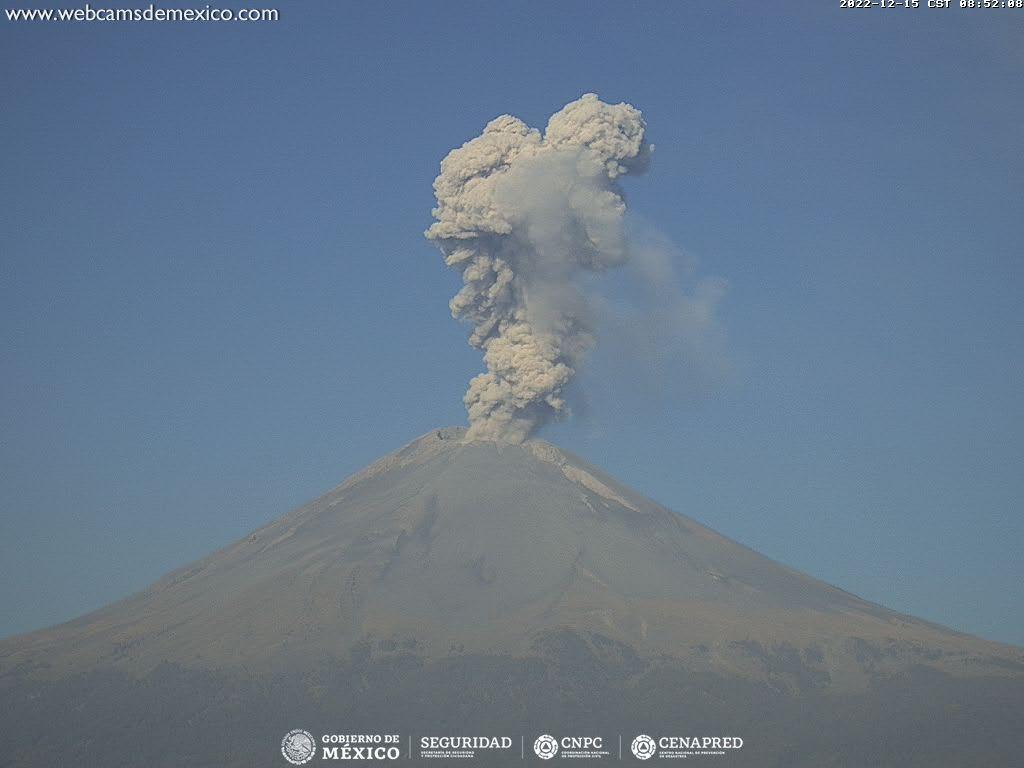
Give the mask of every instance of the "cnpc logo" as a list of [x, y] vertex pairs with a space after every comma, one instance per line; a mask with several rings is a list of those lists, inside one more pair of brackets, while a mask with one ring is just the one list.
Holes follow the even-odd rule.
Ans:
[[599, 736], [566, 736], [558, 739], [548, 734], [544, 734], [536, 739], [534, 743], [534, 752], [542, 759], [547, 760], [554, 757], [561, 751], [568, 757], [594, 756], [583, 754], [603, 750], [603, 738]]
[[557, 740], [551, 735], [545, 734], [538, 737], [534, 743], [534, 750], [537, 756], [545, 760], [551, 759], [557, 755], [559, 748]]

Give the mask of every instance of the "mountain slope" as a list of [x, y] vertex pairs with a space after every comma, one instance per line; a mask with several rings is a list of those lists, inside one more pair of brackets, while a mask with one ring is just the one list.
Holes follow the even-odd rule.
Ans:
[[421, 735], [506, 735], [517, 747], [487, 756], [486, 765], [522, 765], [518, 746], [544, 733], [603, 736], [609, 745], [636, 735], [737, 735], [745, 746], [715, 764], [756, 768], [1014, 766], [1024, 751], [1024, 650], [957, 633], [888, 610], [780, 565], [632, 492], [582, 460], [539, 440], [516, 445], [466, 440], [464, 430], [443, 428], [389, 455], [328, 493], [219, 552], [165, 577], [145, 591], [67, 624], [0, 642], [0, 765], [27, 768], [58, 765], [237, 766], [282, 766], [280, 738], [298, 725], [315, 734], [402, 734], [410, 750]]
[[276, 668], [313, 656], [344, 658], [368, 643], [375, 653], [410, 650], [429, 658], [469, 652], [529, 655], [540, 637], [563, 628], [603, 636], [645, 655], [674, 657], [695, 666], [757, 678], [769, 674], [764, 649], [793, 648], [814, 671], [837, 686], [862, 686], [866, 673], [923, 663], [956, 674], [998, 671], [1024, 661], [1021, 651], [953, 632], [889, 611], [780, 565], [638, 495], [577, 458], [537, 439], [521, 445], [463, 441], [464, 431], [452, 428], [431, 432], [381, 460], [327, 494], [199, 562], [167, 576], [145, 592], [73, 622], [0, 645], [0, 663], [31, 668], [43, 662], [49, 675], [103, 663], [139, 673], [166, 661], [202, 667]]

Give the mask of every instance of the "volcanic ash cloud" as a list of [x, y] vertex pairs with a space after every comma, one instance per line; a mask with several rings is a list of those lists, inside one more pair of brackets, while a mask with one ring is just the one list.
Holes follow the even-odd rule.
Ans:
[[469, 344], [483, 350], [487, 371], [473, 378], [464, 397], [470, 424], [468, 438], [521, 442], [543, 424], [568, 412], [564, 391], [595, 339], [586, 296], [577, 283], [583, 272], [599, 272], [622, 264], [629, 258], [624, 230], [625, 205], [617, 179], [643, 170], [652, 149], [644, 140], [645, 124], [640, 111], [627, 104], [609, 105], [588, 93], [551, 117], [543, 134], [508, 114], [491, 121], [481, 135], [449, 153], [434, 184], [437, 206], [432, 213], [437, 220], [425, 234], [441, 248], [447, 265], [462, 272], [464, 286], [450, 302], [452, 315], [473, 325]]

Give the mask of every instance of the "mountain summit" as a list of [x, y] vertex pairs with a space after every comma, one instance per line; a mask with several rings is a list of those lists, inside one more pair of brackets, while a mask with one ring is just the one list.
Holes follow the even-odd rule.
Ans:
[[765, 672], [750, 646], [813, 649], [814, 666], [835, 683], [856, 683], [865, 645], [877, 648], [882, 656], [871, 667], [921, 663], [957, 670], [973, 670], [1024, 654], [894, 613], [785, 567], [639, 495], [578, 458], [538, 439], [519, 444], [465, 440], [465, 430], [450, 427], [429, 433], [360, 472], [335, 489], [211, 556], [173, 573], [140, 594], [71, 623], [6, 644], [4, 661], [42, 662], [59, 670], [105, 663], [141, 672], [167, 661], [200, 666], [275, 667], [313, 654], [343, 657], [366, 643], [376, 653], [400, 648], [434, 658], [465, 651], [527, 655], [549, 633], [564, 629], [607, 637], [646, 654], [667, 655], [710, 667], [722, 666], [756, 676]]
[[[0, 642], [0, 695], [13, 696], [20, 714], [20, 737], [33, 732], [32, 703], [39, 700], [117, 697], [136, 714], [154, 703], [142, 693], [156, 680], [170, 680], [188, 701], [210, 686], [265, 709], [271, 680], [287, 687], [270, 698], [304, 712], [317, 703], [316, 717], [356, 717], [329, 693], [360, 679], [362, 718], [378, 704], [394, 719], [422, 728], [437, 719], [515, 730], [557, 701], [556, 717], [566, 721], [610, 723], [617, 716], [648, 728], [704, 702], [701, 717], [739, 718], [746, 728], [750, 763], [766, 765], [778, 755], [755, 738], [770, 715], [753, 702], [770, 700], [771, 718], [807, 706], [814, 714], [873, 703], [878, 713], [925, 685], [932, 700], [899, 715], [916, 722], [947, 696], [965, 718], [1023, 703], [1024, 652], [904, 616], [787, 568], [641, 496], [584, 461], [540, 439], [517, 444], [467, 439], [463, 429], [436, 429], [375, 463], [333, 490], [208, 557], [165, 577], [145, 591], [64, 625]], [[12, 735], [1, 743], [25, 765], [35, 765], [39, 754]], [[71, 714], [69, 731], [108, 728], [79, 711]], [[76, 741], [66, 748], [88, 763], [98, 755]], [[808, 731], [809, 755], [828, 755]], [[149, 723], [164, 738], [173, 721]], [[453, 688], [442, 670], [457, 674], [461, 682]], [[385, 680], [367, 692], [367, 675]], [[232, 764], [220, 753], [210, 764]], [[464, 707], [486, 691], [476, 709]], [[189, 757], [204, 765], [204, 752]]]

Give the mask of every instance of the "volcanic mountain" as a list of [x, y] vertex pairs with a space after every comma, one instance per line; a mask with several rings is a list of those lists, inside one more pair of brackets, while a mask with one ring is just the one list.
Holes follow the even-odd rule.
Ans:
[[466, 440], [464, 429], [433, 431], [372, 465], [328, 493], [134, 596], [64, 625], [0, 642], [0, 698], [8, 715], [0, 739], [0, 764], [283, 765], [275, 744], [298, 721], [315, 732], [500, 733], [595, 731], [736, 734], [746, 741], [743, 749], [718, 761], [732, 765], [1011, 765], [1024, 746], [1024, 651], [959, 633], [886, 609], [779, 564], [631, 491], [583, 460], [538, 439], [519, 444]]

